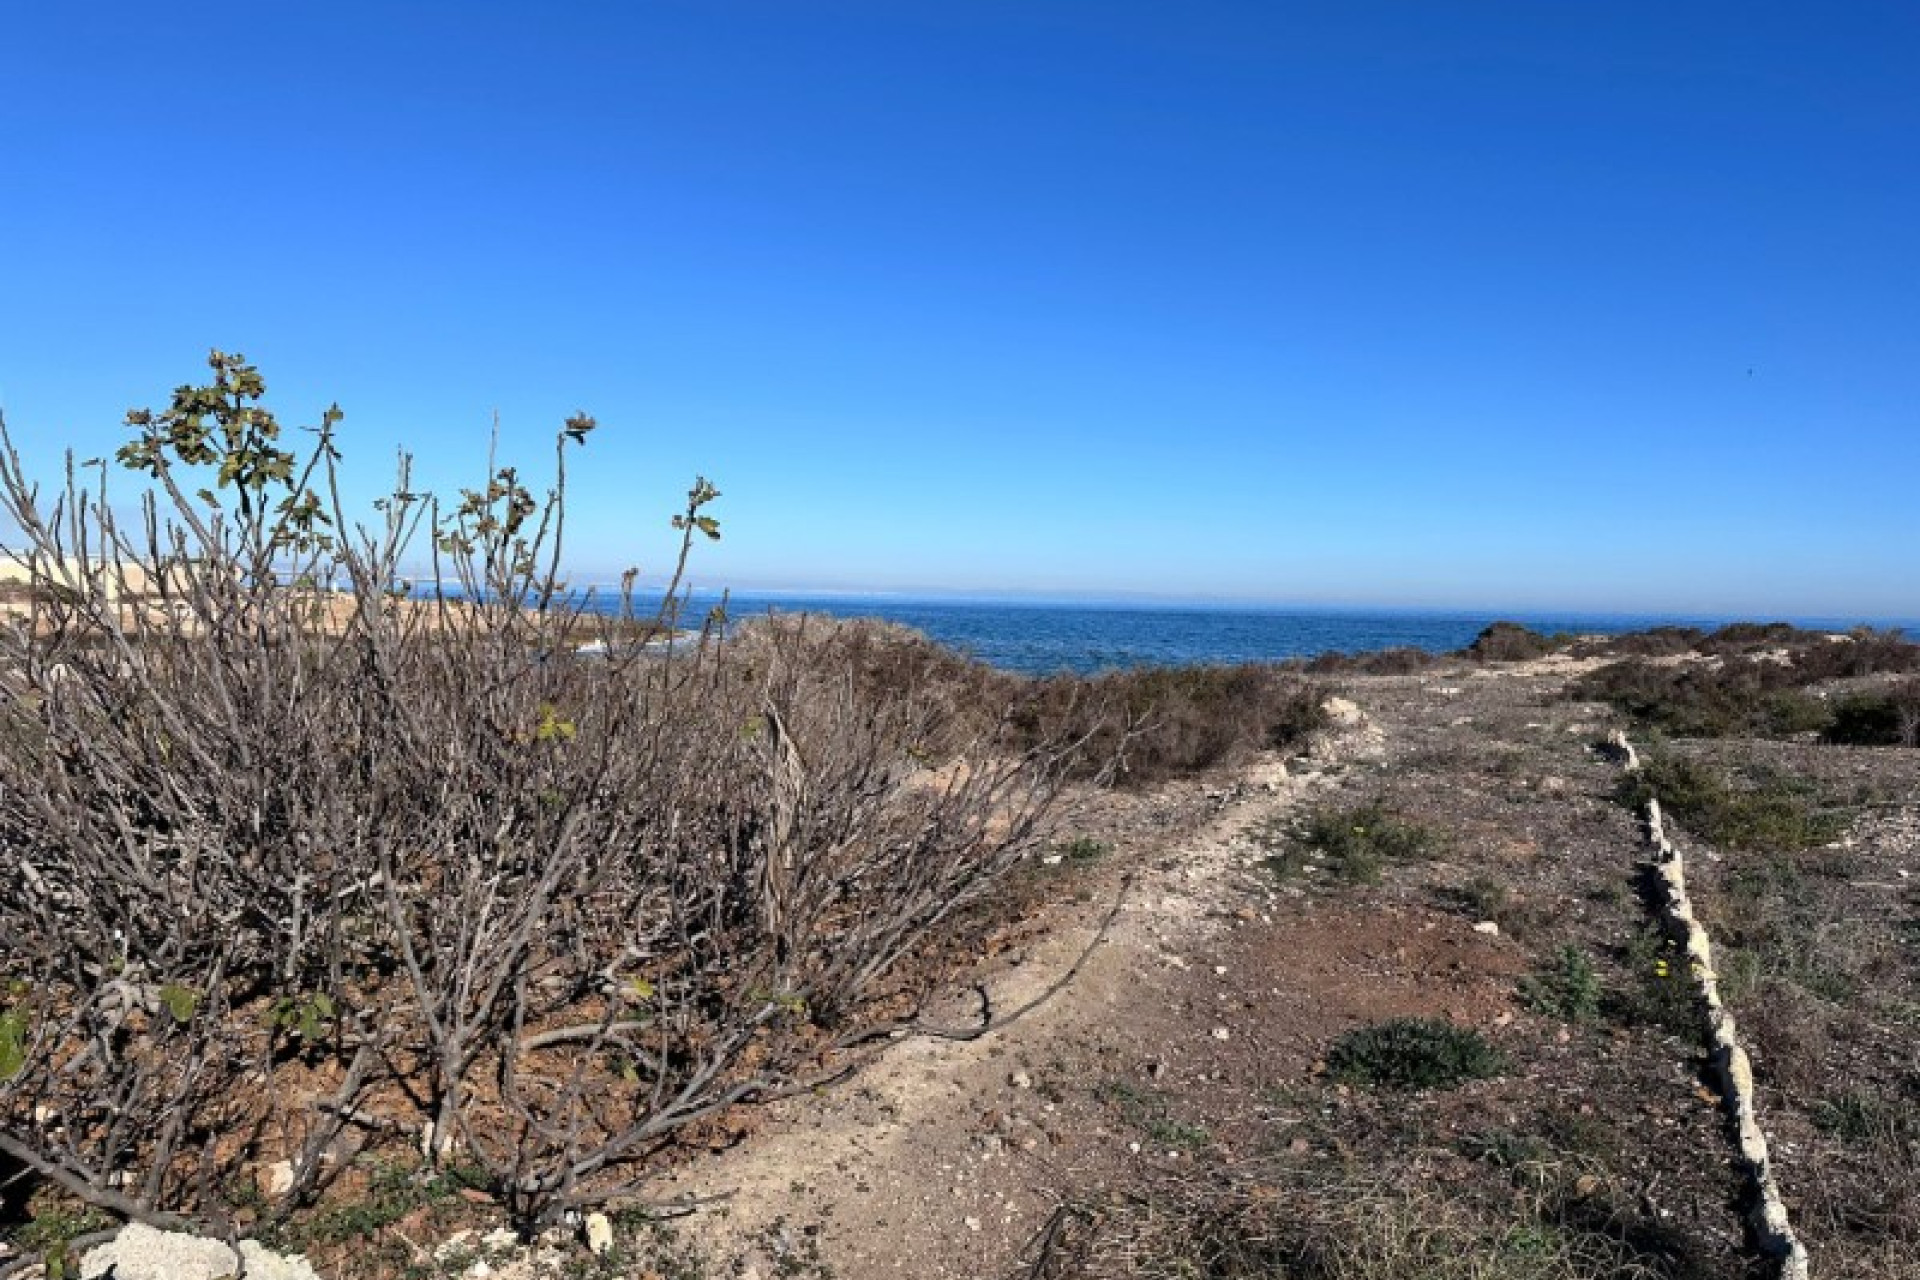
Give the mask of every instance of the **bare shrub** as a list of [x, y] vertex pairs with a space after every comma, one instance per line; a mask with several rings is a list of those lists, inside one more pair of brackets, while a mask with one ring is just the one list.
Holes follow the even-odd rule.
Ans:
[[1603, 638], [1581, 641], [1570, 650], [1577, 657], [1611, 656], [1616, 657], [1639, 656], [1649, 657], [1672, 656], [1696, 651], [1707, 633], [1697, 628], [1668, 625]]
[[1303, 670], [1314, 675], [1362, 674], [1367, 675], [1398, 675], [1411, 674], [1426, 670], [1445, 661], [1442, 655], [1412, 646], [1396, 646], [1384, 649], [1350, 654], [1336, 651], [1319, 654], [1303, 663]]
[[1574, 637], [1561, 632], [1549, 636], [1518, 623], [1507, 621], [1495, 621], [1482, 630], [1459, 655], [1483, 662], [1508, 662], [1529, 660], [1566, 649], [1574, 642]]
[[[713, 626], [685, 627], [674, 585], [643, 610], [628, 580], [612, 602], [570, 592], [559, 575], [567, 455], [595, 426], [579, 415], [557, 435], [554, 486], [537, 497], [510, 467], [445, 505], [399, 481], [370, 528], [352, 522], [336, 485], [335, 409], [304, 457], [285, 451], [253, 367], [216, 351], [210, 385], [180, 388], [166, 412], [129, 415], [138, 435], [119, 457], [151, 480], [131, 518], [109, 494], [109, 469], [68, 466], [62, 485], [43, 494], [0, 428], [0, 496], [33, 587], [0, 637], [0, 877], [14, 887], [0, 902], [0, 1152], [99, 1207], [156, 1224], [219, 1207], [232, 1175], [260, 1160], [289, 1159], [296, 1179], [270, 1213], [288, 1215], [366, 1145], [420, 1142], [431, 1160], [461, 1159], [527, 1223], [625, 1191], [676, 1136], [742, 1100], [783, 1090], [826, 1044], [861, 1027], [864, 998], [900, 959], [1038, 842], [1063, 761], [1057, 738], [1037, 734], [1009, 753], [1000, 723], [959, 718], [955, 694], [935, 680], [877, 683], [786, 633], [737, 656]], [[696, 537], [719, 534], [703, 479], [674, 520], [682, 569]], [[429, 556], [424, 588], [404, 591], [402, 564]]]
[[1278, 664], [1241, 664], [1230, 666], [1157, 667], [1105, 673], [1094, 677], [1061, 676], [1035, 681], [1014, 697], [1009, 741], [1017, 746], [1068, 739], [1080, 744], [1073, 766], [1079, 776], [1111, 775], [1121, 785], [1142, 786], [1219, 767], [1259, 750], [1290, 747], [1325, 725], [1324, 690]]

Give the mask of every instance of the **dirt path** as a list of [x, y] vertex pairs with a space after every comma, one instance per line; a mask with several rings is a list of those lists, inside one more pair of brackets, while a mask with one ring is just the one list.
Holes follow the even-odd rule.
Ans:
[[[1058, 1064], [1080, 1056], [1089, 1042], [1116, 1028], [1144, 1029], [1198, 976], [1193, 953], [1243, 921], [1232, 912], [1250, 910], [1228, 886], [1245, 873], [1245, 832], [1295, 806], [1324, 783], [1320, 776], [1291, 777], [1276, 758], [1255, 766], [1215, 802], [1221, 806], [1204, 828], [1171, 847], [1119, 847], [1102, 873], [1084, 877], [1084, 900], [1053, 907], [1033, 943], [977, 973], [996, 1010], [1017, 1009], [1039, 996], [1086, 953], [1073, 982], [1013, 1024], [977, 1040], [914, 1038], [892, 1046], [845, 1088], [777, 1105], [767, 1126], [739, 1149], [685, 1172], [661, 1189], [668, 1195], [734, 1194], [725, 1211], [691, 1218], [691, 1230], [712, 1256], [734, 1260], [737, 1271], [776, 1275], [783, 1250], [793, 1257], [816, 1256], [846, 1280], [895, 1275], [972, 1276], [1017, 1252], [1054, 1210], [1062, 1169], [1089, 1157], [1088, 1144], [1113, 1135], [1081, 1134], [1064, 1122]], [[1124, 866], [1136, 875], [1105, 935], [1100, 935]], [[955, 998], [945, 1012], [959, 1026], [978, 1013], [975, 1000]], [[1141, 1036], [1140, 1050], [1177, 1058], [1183, 1046]], [[1210, 1040], [1212, 1024], [1189, 1029]]]
[[[842, 1277], [998, 1275], [1012, 1265], [1066, 1197], [1122, 1179], [1140, 1161], [1179, 1162], [1193, 1135], [1160, 1109], [1163, 1096], [1196, 1097], [1309, 1074], [1328, 1035], [1365, 1020], [1435, 1011], [1489, 1026], [1507, 1009], [1517, 959], [1457, 916], [1400, 907], [1379, 911], [1316, 905], [1263, 870], [1272, 831], [1341, 787], [1348, 769], [1375, 766], [1387, 753], [1386, 733], [1356, 708], [1310, 760], [1264, 759], [1209, 794], [1216, 812], [1197, 830], [1170, 839], [1120, 835], [1108, 866], [1084, 880], [1082, 900], [1050, 909], [1030, 945], [976, 974], [999, 1010], [1022, 1007], [1068, 971], [1097, 934], [1123, 873], [1134, 877], [1119, 911], [1070, 984], [1016, 1023], [975, 1041], [917, 1038], [892, 1046], [846, 1087], [776, 1107], [766, 1126], [738, 1149], [685, 1171], [661, 1189], [669, 1196], [732, 1195], [725, 1209], [690, 1218], [688, 1232], [737, 1274], [768, 1276], [808, 1267]], [[964, 1025], [975, 1003], [956, 999], [949, 1016]]]
[[[1012, 928], [933, 1016], [963, 1027], [979, 1012], [965, 982], [982, 983], [997, 1011], [1019, 1008], [1087, 956], [1071, 984], [1013, 1024], [977, 1040], [909, 1039], [889, 1046], [841, 1086], [773, 1106], [739, 1146], [686, 1166], [659, 1189], [663, 1197], [729, 1197], [674, 1227], [720, 1277], [1025, 1276], [1040, 1232], [1065, 1220], [1080, 1276], [1123, 1276], [1216, 1243], [1189, 1239], [1189, 1219], [1148, 1221], [1170, 1195], [1218, 1194], [1294, 1257], [1303, 1240], [1366, 1240], [1378, 1270], [1327, 1272], [1401, 1278], [1472, 1274], [1742, 1280], [1766, 1274], [1741, 1234], [1741, 1192], [1678, 971], [1640, 896], [1637, 820], [1614, 796], [1619, 770], [1596, 746], [1619, 720], [1565, 694], [1583, 664], [1557, 658], [1500, 668], [1464, 663], [1407, 676], [1354, 679], [1345, 691], [1360, 713], [1316, 759], [1260, 760], [1236, 777], [1105, 799], [1072, 831], [1111, 847], [1103, 858], [1041, 869], [1040, 914]], [[1498, 1071], [1455, 1088], [1400, 1090], [1339, 1079], [1325, 1061], [1345, 1034], [1411, 1016], [1479, 1034], [1502, 1060]], [[1798, 1119], [1838, 1086], [1831, 1076], [1793, 1084], [1790, 1038], [1756, 1056], [1765, 1104], [1784, 1087], [1799, 1090], [1801, 1112], [1772, 1112], [1791, 1133], [1780, 1173], [1793, 1211], [1826, 1233], [1829, 1257], [1863, 1256], [1847, 1232], [1902, 1259], [1890, 1228], [1838, 1218], [1823, 1182], [1850, 1169], [1845, 1151], [1810, 1158], [1825, 1137]], [[1300, 827], [1330, 817], [1336, 832], [1383, 820], [1420, 832], [1420, 847], [1367, 865], [1309, 849]], [[1892, 810], [1875, 810], [1844, 851], [1850, 881], [1896, 883], [1912, 853]], [[1809, 745], [1803, 769], [1893, 768]], [[1700, 862], [1707, 887], [1738, 864], [1707, 850]], [[1116, 888], [1131, 879], [1123, 906], [1100, 936]], [[1908, 1275], [1891, 1262], [1855, 1274]], [[1810, 876], [1839, 855], [1815, 850]]]

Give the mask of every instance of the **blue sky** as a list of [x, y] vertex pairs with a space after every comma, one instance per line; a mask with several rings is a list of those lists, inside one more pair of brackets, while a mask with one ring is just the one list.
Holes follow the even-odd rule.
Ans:
[[700, 584], [1224, 597], [1294, 603], [1882, 616], [1920, 615], [1912, 510], [1920, 453], [1920, 14], [1911, 4], [1166, 3], [463, 3], [9, 6], [0, 56], [0, 406], [29, 461], [50, 474], [61, 448], [111, 449], [127, 406], [160, 401], [218, 345], [259, 362], [284, 421], [306, 423], [337, 398], [354, 482], [370, 498], [404, 442], [431, 486], [476, 481], [496, 409], [506, 451], [540, 470], [560, 420], [583, 407], [603, 424], [577, 469], [571, 541], [581, 577], [664, 565], [667, 515], [696, 471], [718, 482], [726, 538], [698, 560]]

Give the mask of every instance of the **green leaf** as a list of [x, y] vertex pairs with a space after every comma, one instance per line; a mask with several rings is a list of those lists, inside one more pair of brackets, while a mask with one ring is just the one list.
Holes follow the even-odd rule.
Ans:
[[12, 1079], [24, 1068], [26, 1060], [26, 1042], [29, 1028], [26, 1012], [19, 1010], [10, 1010], [0, 1017], [0, 1080]]
[[161, 989], [159, 995], [161, 1002], [177, 1023], [184, 1024], [191, 1020], [197, 1008], [199, 994], [191, 989], [175, 984], [166, 984]]

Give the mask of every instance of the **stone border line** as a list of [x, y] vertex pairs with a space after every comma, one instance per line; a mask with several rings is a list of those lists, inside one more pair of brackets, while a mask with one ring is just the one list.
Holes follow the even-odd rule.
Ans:
[[[1721, 1102], [1733, 1123], [1736, 1146], [1753, 1204], [1747, 1218], [1758, 1250], [1777, 1261], [1780, 1280], [1810, 1280], [1808, 1252], [1792, 1229], [1772, 1166], [1767, 1140], [1758, 1119], [1750, 1058], [1737, 1040], [1735, 1019], [1721, 1001], [1713, 967], [1710, 939], [1694, 914], [1686, 888], [1683, 855], [1665, 834], [1659, 799], [1649, 798], [1644, 815], [1647, 841], [1653, 855], [1649, 862], [1663, 893], [1662, 924], [1670, 936], [1683, 943], [1698, 1005], [1704, 1010], [1710, 1041], [1710, 1064], [1720, 1086]], [[1623, 758], [1625, 772], [1637, 772], [1641, 762], [1624, 733], [1615, 732], [1608, 741]]]

